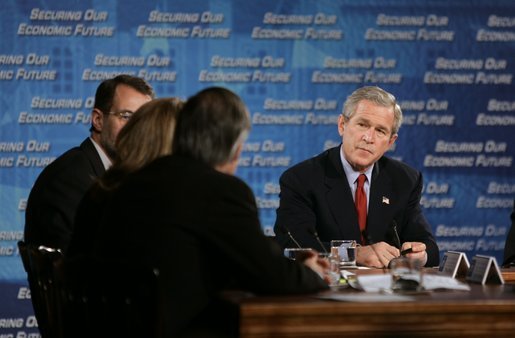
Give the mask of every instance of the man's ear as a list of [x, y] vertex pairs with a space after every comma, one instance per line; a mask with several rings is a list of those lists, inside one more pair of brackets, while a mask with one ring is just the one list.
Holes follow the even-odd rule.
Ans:
[[91, 124], [92, 128], [95, 132], [99, 133], [103, 130], [104, 115], [99, 109], [95, 108], [94, 108], [91, 113]]
[[338, 118], [338, 131], [340, 136], [343, 136], [343, 134], [345, 127], [345, 116], [344, 118], [343, 114], [340, 114]]
[[243, 146], [243, 142], [239, 142], [236, 149], [227, 162], [223, 163], [224, 164], [216, 165], [214, 168], [218, 171], [227, 174], [234, 175], [236, 171], [238, 166], [238, 162], [242, 151]]
[[391, 148], [397, 139], [398, 138], [398, 134], [395, 134], [391, 136], [389, 142], [389, 148]]
[[243, 146], [243, 142], [240, 142], [237, 147], [235, 152], [234, 153], [233, 158], [230, 160], [238, 162], [237, 161], [239, 160], [242, 150]]
[[234, 175], [236, 172], [238, 165], [239, 160], [243, 147], [243, 142], [239, 142], [237, 146], [236, 150], [229, 161], [224, 165], [224, 169], [223, 169], [226, 174], [229, 174]]

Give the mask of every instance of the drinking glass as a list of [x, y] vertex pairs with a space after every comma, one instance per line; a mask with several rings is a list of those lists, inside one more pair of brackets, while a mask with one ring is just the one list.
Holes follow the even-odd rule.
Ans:
[[418, 291], [423, 291], [423, 268], [420, 260], [402, 256], [392, 259], [389, 265], [392, 282], [391, 287], [393, 292]]
[[331, 255], [339, 257], [340, 265], [343, 268], [356, 266], [356, 240], [331, 240]]
[[319, 258], [321, 258], [327, 260], [329, 265], [329, 273], [328, 271], [330, 281], [329, 282], [329, 286], [334, 287], [340, 286], [341, 273], [340, 270], [339, 258], [338, 256], [334, 256], [329, 253], [325, 252], [326, 253], [319, 253]]

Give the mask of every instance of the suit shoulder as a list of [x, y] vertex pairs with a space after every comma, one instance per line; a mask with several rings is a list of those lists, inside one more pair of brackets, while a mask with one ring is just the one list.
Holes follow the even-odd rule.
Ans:
[[98, 157], [98, 161], [101, 161], [97, 151], [91, 140], [87, 137], [80, 145], [69, 149], [55, 159], [49, 166], [59, 166], [61, 167], [66, 166], [70, 166], [73, 168], [83, 168], [87, 162], [91, 162], [93, 156]]
[[42, 175], [55, 172], [75, 172], [79, 168], [84, 168], [89, 161], [85, 153], [79, 147], [75, 147], [66, 151], [66, 152], [59, 156], [47, 166], [42, 170]]
[[421, 176], [421, 172], [413, 167], [399, 160], [383, 156], [379, 161], [379, 163], [381, 170], [385, 170], [393, 174], [397, 175], [406, 176], [413, 180], [417, 180]]
[[213, 170], [211, 173], [212, 178], [209, 179], [209, 181], [213, 186], [214, 189], [218, 189], [221, 191], [226, 191], [239, 192], [243, 194], [249, 195], [253, 195], [251, 188], [247, 184], [247, 183], [237, 176], [225, 174]]
[[74, 182], [88, 185], [92, 182], [93, 178], [98, 176], [98, 173], [93, 162], [85, 150], [81, 146], [77, 146], [68, 150], [45, 167], [38, 176], [34, 184], [33, 190], [44, 189], [45, 186], [55, 184], [70, 184], [65, 182]]
[[77, 160], [80, 161], [86, 161], [87, 159], [87, 155], [84, 150], [79, 147], [75, 147], [70, 149], [57, 158], [56, 161], [60, 161], [57, 163], [72, 162]]

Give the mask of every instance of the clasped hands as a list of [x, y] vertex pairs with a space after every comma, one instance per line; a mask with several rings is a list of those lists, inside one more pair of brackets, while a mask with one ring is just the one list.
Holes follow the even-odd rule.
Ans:
[[426, 265], [427, 259], [426, 244], [419, 242], [406, 242], [402, 244], [401, 250], [385, 242], [379, 242], [374, 244], [363, 246], [357, 248], [357, 265], [379, 268], [387, 268], [391, 260], [400, 256], [402, 251], [409, 249], [412, 251], [408, 253], [405, 256], [412, 259], [416, 259], [421, 261], [422, 265]]
[[[402, 244], [401, 250], [385, 242], [379, 242], [374, 244], [365, 246], [361, 246], [357, 248], [357, 265], [378, 268], [387, 268], [391, 260], [400, 256], [402, 251], [409, 249], [412, 249], [405, 256], [409, 258], [420, 260], [421, 264], [424, 265], [427, 261], [426, 244], [419, 242], [406, 242]], [[329, 272], [329, 262], [325, 259], [319, 257], [317, 252], [313, 250], [308, 255], [302, 263], [313, 270], [323, 279], [329, 283], [331, 279]]]

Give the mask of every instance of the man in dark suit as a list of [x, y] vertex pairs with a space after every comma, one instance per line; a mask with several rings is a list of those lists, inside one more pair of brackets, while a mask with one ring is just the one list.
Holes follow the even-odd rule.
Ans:
[[114, 146], [117, 135], [135, 110], [155, 96], [151, 87], [142, 79], [127, 75], [119, 75], [100, 84], [96, 91], [94, 108], [91, 113], [91, 120], [90, 137], [83, 141], [79, 147], [72, 148], [59, 157], [44, 169], [37, 179], [30, 193], [27, 204], [24, 235], [27, 244], [41, 245], [66, 250], [70, 240], [73, 229], [73, 222], [77, 206], [95, 178], [103, 174], [110, 165], [116, 153]]
[[95, 251], [98, 256], [105, 258], [116, 258], [157, 268], [163, 287], [165, 334], [174, 337], [190, 336], [209, 337], [233, 325], [217, 305], [217, 296], [223, 290], [236, 288], [258, 293], [277, 294], [314, 292], [328, 287], [321, 277], [327, 268], [314, 253], [302, 264], [287, 259], [274, 241], [264, 235], [260, 226], [255, 199], [251, 189], [241, 180], [234, 176], [243, 143], [250, 127], [250, 118], [244, 105], [238, 96], [226, 89], [216, 87], [205, 89], [188, 100], [178, 117], [173, 155], [159, 158], [141, 170], [130, 175], [115, 192], [105, 214]]
[[515, 199], [514, 201], [514, 206], [512, 210], [510, 218], [511, 218], [511, 226], [509, 231], [505, 242], [503, 267], [504, 266], [515, 265]]
[[[281, 192], [275, 227], [276, 238], [283, 247], [294, 246], [293, 239], [305, 247], [319, 248], [321, 241], [327, 243], [334, 239], [353, 239], [362, 244], [357, 251], [357, 263], [365, 266], [386, 267], [390, 260], [400, 255], [400, 250], [412, 249], [407, 255], [420, 260], [428, 266], [436, 266], [439, 262], [439, 252], [430, 227], [422, 213], [420, 203], [422, 184], [422, 174], [402, 162], [382, 156], [395, 142], [402, 120], [402, 113], [393, 95], [377, 87], [363, 87], [351, 94], [344, 105], [344, 110], [338, 121], [338, 130], [342, 140], [341, 146], [330, 149], [287, 170], [280, 178]], [[357, 188], [357, 178], [363, 174], [366, 204], [363, 223], [360, 228], [355, 200]]]

